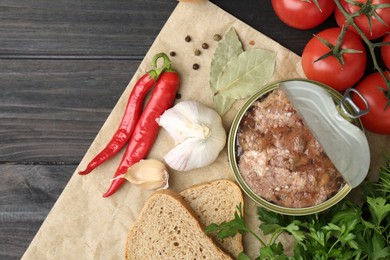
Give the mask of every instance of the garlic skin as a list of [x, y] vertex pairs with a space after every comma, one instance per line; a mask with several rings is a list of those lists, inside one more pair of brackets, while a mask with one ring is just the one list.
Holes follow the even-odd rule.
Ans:
[[165, 129], [175, 141], [175, 147], [164, 156], [166, 163], [172, 168], [179, 171], [187, 171], [209, 165], [216, 160], [221, 150], [225, 147], [226, 141], [226, 132], [223, 126], [221, 117], [216, 111], [196, 101], [182, 101], [170, 109], [166, 110], [158, 120], [159, 125]]
[[126, 173], [116, 178], [124, 178], [133, 184], [143, 189], [151, 190], [166, 189], [169, 187], [169, 182], [168, 184], [169, 176], [168, 172], [165, 166], [161, 161], [153, 159], [146, 159], [134, 164], [128, 169]]

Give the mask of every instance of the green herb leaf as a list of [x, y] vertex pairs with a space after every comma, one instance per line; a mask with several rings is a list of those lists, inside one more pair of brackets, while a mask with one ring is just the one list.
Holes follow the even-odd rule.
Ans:
[[388, 259], [388, 256], [390, 256], [390, 249], [389, 245], [386, 245], [386, 242], [383, 236], [377, 233], [375, 233], [366, 241], [369, 251], [365, 252], [371, 257], [368, 259]]
[[269, 259], [269, 260], [273, 259], [277, 259], [281, 260], [286, 259], [288, 258], [284, 255], [284, 251], [283, 246], [280, 242], [278, 243], [276, 245], [276, 243], [262, 247], [260, 250], [260, 259]]
[[[293, 220], [292, 217], [282, 215], [266, 209], [261, 207], [258, 207], [257, 210], [257, 215], [259, 216], [259, 220], [266, 223], [271, 224], [278, 224], [282, 226], [285, 226]], [[289, 219], [284, 219], [287, 218]]]
[[374, 223], [378, 226], [380, 225], [382, 221], [390, 212], [390, 205], [385, 199], [381, 197], [375, 198], [367, 197], [367, 202], [369, 206], [370, 211], [373, 216]]
[[305, 239], [305, 235], [304, 234], [300, 229], [298, 225], [300, 222], [296, 220], [295, 221], [291, 223], [286, 227], [282, 229], [293, 235], [297, 242], [301, 242]]
[[[270, 224], [275, 224], [284, 225], [284, 219], [283, 215], [275, 213], [275, 212], [267, 210], [261, 207], [258, 207], [257, 210], [258, 217], [260, 221]], [[285, 223], [288, 224], [289, 220]]]
[[261, 229], [264, 234], [265, 235], [272, 234], [270, 233], [275, 233], [276, 231], [281, 229], [283, 227], [277, 224], [271, 224], [265, 223], [261, 223], [260, 226]]
[[348, 234], [345, 234], [342, 236], [340, 238], [341, 243], [344, 245], [347, 243], [349, 243], [355, 239], [356, 235], [355, 235], [351, 233], [346, 233]]
[[[321, 258], [324, 259], [350, 259], [344, 257], [346, 252], [349, 252], [347, 251], [346, 251], [341, 248], [332, 248], [330, 252], [328, 253], [326, 258]], [[321, 259], [320, 257], [319, 259]]]
[[324, 230], [329, 231], [336, 231], [341, 232], [341, 228], [338, 226], [332, 223], [330, 223], [324, 227], [323, 228]]
[[244, 232], [249, 231], [249, 230], [244, 221], [244, 219], [242, 215], [242, 208], [241, 203], [238, 207], [237, 205], [237, 210], [234, 215], [234, 219], [230, 221], [221, 223], [220, 225], [213, 223], [206, 227], [205, 230], [206, 234], [217, 232], [217, 237], [222, 239], [235, 236], [238, 233], [243, 234]]
[[357, 250], [359, 249], [359, 245], [355, 240], [352, 240], [348, 241], [349, 246], [354, 249]]
[[258, 207], [257, 210], [258, 217], [261, 222], [260, 227], [264, 234], [266, 235], [274, 232], [282, 227], [288, 226], [294, 219], [293, 217], [286, 215], [277, 214], [277, 213], [267, 210], [261, 207]]
[[231, 58], [236, 57], [244, 51], [242, 45], [234, 28], [232, 27], [225, 35], [220, 41], [214, 54], [210, 69], [210, 87], [214, 94], [216, 91], [216, 85], [218, 76], [222, 71]]
[[312, 229], [308, 235], [316, 242], [320, 245], [322, 246], [320, 247], [325, 247], [325, 238], [327, 237], [323, 231], [319, 230]]
[[363, 219], [361, 219], [361, 223], [363, 224], [365, 228], [369, 229], [373, 229], [373, 230], [375, 229], [375, 225], [372, 223]]
[[[254, 49], [243, 52], [238, 56], [231, 59], [223, 70], [219, 75], [216, 84], [216, 88], [214, 91], [214, 102], [221, 100], [216, 98], [217, 96], [221, 96], [232, 99], [242, 99], [250, 96], [260, 89], [265, 84], [270, 80], [273, 74], [275, 65], [276, 55], [274, 52], [262, 49]], [[215, 103], [218, 112], [223, 110], [218, 108], [223, 104]]]
[[333, 214], [333, 216], [330, 222], [334, 224], [346, 224], [350, 223], [356, 219], [357, 218], [361, 216], [361, 211], [354, 205], [344, 200], [339, 203], [344, 205], [336, 205], [335, 209], [336, 209]]
[[[236, 233], [247, 232], [254, 236], [261, 242], [260, 255], [256, 259], [292, 259], [296, 260], [311, 259], [373, 259], [377, 260], [390, 259], [390, 248], [389, 244], [390, 234], [390, 205], [388, 201], [390, 178], [390, 157], [387, 157], [386, 165], [380, 170], [379, 179], [375, 184], [364, 183], [369, 187], [365, 194], [363, 204], [355, 203], [345, 199], [324, 213], [315, 214], [299, 217], [278, 214], [260, 207], [257, 208], [259, 219], [262, 223], [260, 227], [264, 234], [271, 235], [266, 243], [256, 234], [246, 226], [243, 219], [241, 205], [235, 215], [234, 220], [220, 225], [211, 225], [212, 230], [220, 232], [226, 226], [226, 235], [233, 229]], [[297, 242], [295, 247], [293, 256], [288, 257], [284, 254], [283, 247], [277, 240], [283, 232], [293, 235]], [[239, 259], [246, 260], [250, 258], [243, 252]]]
[[386, 242], [383, 236], [377, 233], [374, 233], [372, 239], [371, 237], [372, 241], [370, 244], [372, 243], [372, 249], [369, 255], [370, 257], [370, 259], [388, 259], [388, 258], [390, 255], [390, 248], [388, 244], [386, 246]]
[[292, 259], [298, 260], [302, 260], [309, 259], [308, 257], [304, 257], [307, 255], [306, 249], [303, 244], [298, 244], [294, 249], [294, 258]]
[[385, 164], [380, 167], [379, 172], [379, 180], [376, 184], [377, 194], [379, 194], [385, 198], [389, 200], [390, 198], [390, 154], [384, 157], [386, 161]]
[[246, 252], [243, 252], [239, 253], [239, 254], [237, 259], [240, 260], [251, 260], [249, 256], [244, 253]]

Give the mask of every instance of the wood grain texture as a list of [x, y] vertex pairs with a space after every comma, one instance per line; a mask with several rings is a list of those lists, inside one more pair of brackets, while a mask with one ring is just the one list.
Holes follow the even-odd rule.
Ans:
[[42, 56], [46, 57], [50, 55], [58, 56], [90, 56], [101, 57], [120, 56], [131, 57], [135, 56], [142, 57], [146, 52], [176, 5], [176, 1], [156, 0], [108, 1], [90, 0], [74, 0], [60, 1], [40, 0], [36, 1], [22, 0], [0, 1], [0, 56], [14, 58], [19, 55], [26, 56]]
[[119, 98], [138, 66], [140, 61], [112, 60], [18, 60], [0, 60], [0, 76], [2, 88], [0, 95], [0, 162], [11, 162], [68, 163], [77, 164], [84, 154]]
[[63, 1], [37, 0], [38, 1], [2, 0], [0, 5], [0, 259], [20, 259], [94, 138], [138, 67], [140, 62], [176, 5], [175, 1], [138, 0], [126, 1], [96, 1], [92, 0], [78, 1], [73, 0]]
[[37, 165], [33, 166], [29, 165], [12, 165], [0, 164], [0, 171], [1, 175], [0, 180], [0, 259], [19, 259], [23, 254], [65, 186], [76, 167], [75, 165]]

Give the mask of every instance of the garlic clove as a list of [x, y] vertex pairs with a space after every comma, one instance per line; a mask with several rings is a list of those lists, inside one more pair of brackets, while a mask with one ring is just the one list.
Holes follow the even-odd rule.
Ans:
[[205, 166], [213, 159], [204, 155], [207, 153], [199, 153], [199, 151], [203, 150], [198, 143], [198, 140], [194, 139], [188, 139], [183, 142], [177, 145], [164, 156], [164, 159], [169, 166], [174, 169], [180, 171], [187, 171]]
[[117, 177], [124, 178], [131, 183], [143, 189], [153, 190], [160, 189], [167, 189], [169, 186], [168, 179], [169, 181], [169, 175], [167, 170], [164, 164], [160, 161], [153, 159], [146, 159], [134, 164], [128, 169], [126, 173]]
[[148, 190], [152, 190], [167, 189], [169, 186], [167, 181], [166, 181], [160, 180], [162, 181], [149, 181], [137, 184], [134, 184], [137, 186], [143, 189]]

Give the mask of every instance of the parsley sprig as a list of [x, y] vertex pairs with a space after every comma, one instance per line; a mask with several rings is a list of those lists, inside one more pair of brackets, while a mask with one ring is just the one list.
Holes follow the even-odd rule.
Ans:
[[[257, 213], [261, 222], [260, 227], [264, 235], [270, 235], [267, 242], [262, 239], [246, 225], [243, 216], [242, 205], [238, 205], [233, 220], [218, 225], [212, 224], [206, 228], [206, 233], [216, 233], [218, 238], [232, 237], [238, 233], [242, 234], [248, 232], [257, 238], [261, 244], [259, 255], [256, 259], [289, 259], [294, 260], [315, 259], [390, 259], [390, 154], [384, 166], [380, 168], [378, 181], [372, 182], [367, 181], [362, 184], [363, 192], [361, 203], [354, 202], [344, 199], [326, 212], [304, 216], [291, 216], [278, 214], [259, 207]], [[286, 255], [283, 246], [277, 239], [283, 232], [295, 237], [296, 244], [293, 255]], [[250, 257], [243, 252], [239, 254], [238, 260], [246, 260]]]

